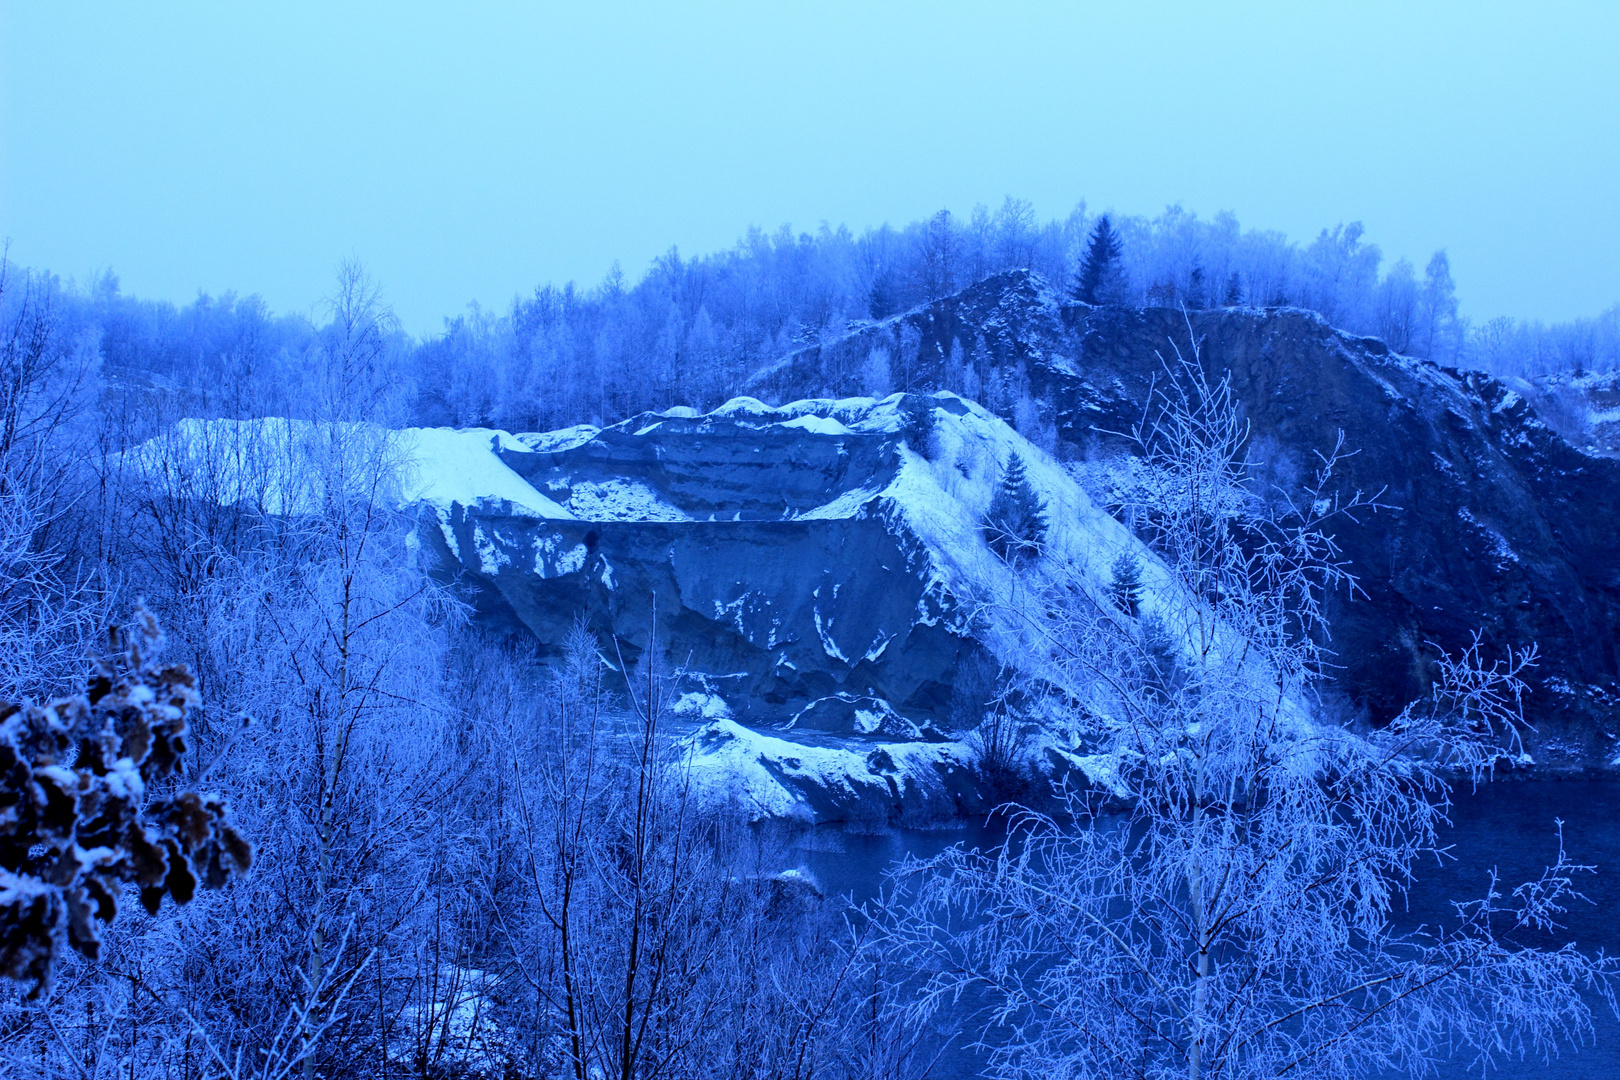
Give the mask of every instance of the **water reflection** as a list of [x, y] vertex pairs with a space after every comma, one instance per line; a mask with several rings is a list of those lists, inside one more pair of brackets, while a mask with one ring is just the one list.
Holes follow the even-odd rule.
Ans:
[[[1556, 820], [1563, 820], [1564, 844], [1573, 861], [1594, 864], [1598, 871], [1579, 882], [1590, 903], [1575, 905], [1568, 914], [1560, 940], [1574, 940], [1584, 951], [1620, 953], [1620, 783], [1610, 781], [1500, 782], [1455, 792], [1451, 828], [1444, 839], [1455, 859], [1418, 867], [1419, 879], [1399, 920], [1404, 923], [1432, 922], [1450, 915], [1450, 901], [1481, 896], [1495, 867], [1504, 886], [1535, 878], [1557, 856]], [[958, 842], [985, 847], [1000, 842], [1004, 831], [996, 824], [974, 824], [952, 829], [861, 832], [825, 827], [798, 835], [793, 842], [794, 855], [830, 892], [851, 894], [858, 905], [874, 897], [882, 886], [884, 872], [907, 857], [927, 858]], [[1494, 1077], [1548, 1080], [1611, 1080], [1620, 1076], [1620, 1024], [1606, 1012], [1597, 1017], [1597, 1044], [1566, 1052], [1556, 1061], [1500, 1062]], [[1442, 1078], [1475, 1076], [1461, 1060], [1441, 1070]]]

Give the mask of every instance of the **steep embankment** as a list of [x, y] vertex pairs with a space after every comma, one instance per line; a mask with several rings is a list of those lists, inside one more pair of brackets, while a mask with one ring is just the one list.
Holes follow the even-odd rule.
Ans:
[[[812, 819], [920, 820], [985, 809], [987, 799], [968, 767], [972, 753], [948, 732], [958, 676], [979, 658], [1014, 660], [1020, 631], [996, 600], [1020, 587], [1014, 573], [987, 545], [980, 525], [997, 483], [1016, 453], [1052, 518], [1046, 563], [1103, 595], [1113, 559], [1128, 549], [1150, 564], [1148, 553], [1053, 460], [984, 410], [951, 394], [919, 400], [896, 395], [886, 399], [810, 400], [772, 409], [745, 397], [703, 416], [683, 408], [640, 416], [601, 431], [585, 427], [538, 435], [489, 436], [493, 455], [537, 493], [528, 501], [424, 501], [419, 541], [491, 625], [519, 632], [543, 651], [558, 649], [575, 619], [584, 619], [614, 665], [639, 663], [654, 634], [663, 662], [684, 672], [683, 710], [712, 718], [694, 737], [701, 784], [715, 797], [737, 797], [756, 813]], [[560, 514], [529, 512], [539, 498], [559, 508]], [[1070, 747], [1053, 746], [1049, 760], [1061, 766]]]
[[881, 360], [895, 384], [913, 390], [964, 389], [1038, 439], [1044, 427], [1059, 457], [1086, 460], [1094, 494], [1104, 502], [1123, 471], [1105, 463], [1135, 450], [1121, 435], [1139, 422], [1166, 374], [1173, 343], [1189, 356], [1196, 342], [1205, 370], [1230, 377], [1254, 433], [1252, 446], [1260, 479], [1295, 497], [1342, 431], [1349, 452], [1337, 473], [1339, 492], [1376, 495], [1386, 508], [1338, 529], [1337, 536], [1361, 593], [1333, 597], [1329, 604], [1342, 688], [1376, 719], [1427, 692], [1433, 643], [1455, 651], [1481, 630], [1490, 646], [1538, 644], [1542, 657], [1527, 707], [1541, 729], [1534, 741], [1543, 763], [1594, 763], [1612, 760], [1620, 727], [1620, 466], [1603, 439], [1607, 386], [1583, 389], [1593, 406], [1582, 438], [1566, 439], [1550, 393], [1391, 354], [1382, 341], [1340, 334], [1313, 313], [1289, 309], [1119, 310], [1067, 303], [1035, 275], [1015, 271], [918, 310], [856, 331], [843, 340], [790, 355], [755, 376], [753, 394], [787, 400], [811, 385], [853, 386]]
[[[675, 710], [689, 730], [699, 786], [712, 800], [735, 799], [755, 816], [921, 822], [986, 809], [995, 794], [981, 789], [956, 720], [961, 672], [999, 663], [1031, 664], [1022, 617], [1007, 599], [1055, 574], [1105, 605], [1112, 562], [1125, 551], [1143, 562], [1144, 609], [1168, 614], [1175, 603], [1149, 553], [1054, 460], [984, 409], [950, 394], [918, 399], [897, 394], [885, 399], [810, 400], [775, 409], [745, 397], [703, 416], [685, 408], [639, 416], [615, 426], [518, 435], [494, 431], [326, 429], [281, 420], [187, 422], [135, 455], [149, 472], [177, 459], [211, 462], [209, 499], [273, 514], [319, 511], [323, 455], [344, 444], [351, 459], [375, 456], [393, 463], [391, 497], [415, 516], [409, 544], [430, 570], [466, 598], [485, 627], [514, 636], [540, 657], [557, 654], [576, 620], [593, 630], [609, 665], [628, 669], [656, 645], [662, 671], [680, 674]], [[981, 525], [997, 485], [1016, 455], [1050, 519], [1044, 556], [1016, 571], [989, 549]], [[1080, 765], [1085, 748], [1053, 732], [1044, 761], [1056, 769]]]

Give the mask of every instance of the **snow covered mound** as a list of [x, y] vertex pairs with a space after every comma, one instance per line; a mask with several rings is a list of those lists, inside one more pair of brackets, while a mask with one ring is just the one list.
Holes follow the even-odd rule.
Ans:
[[[1137, 540], [1091, 500], [1058, 463], [979, 406], [948, 393], [922, 398], [898, 394], [882, 399], [809, 400], [776, 407], [740, 397], [703, 416], [684, 410], [645, 414], [600, 431], [486, 437], [490, 455], [534, 493], [493, 499], [426, 499], [423, 544], [437, 552], [442, 572], [462, 583], [485, 618], [522, 626], [546, 647], [557, 647], [574, 619], [584, 618], [631, 663], [648, 645], [655, 596], [659, 652], [692, 672], [747, 723], [784, 723], [818, 700], [841, 694], [872, 698], [910, 721], [945, 723], [958, 665], [982, 649], [1009, 660], [1010, 643], [981, 602], [1015, 588], [1015, 572], [986, 543], [983, 522], [999, 481], [1016, 457], [1050, 520], [1043, 563], [1083, 568], [1083, 579], [1103, 590], [1114, 558], [1127, 549], [1143, 558], [1151, 596], [1154, 570]], [[550, 503], [562, 514], [530, 511]]]
[[[635, 664], [654, 643], [666, 669], [686, 673], [674, 711], [694, 732], [694, 752], [707, 777], [731, 768], [758, 813], [821, 820], [867, 812], [931, 814], [970, 798], [960, 727], [976, 719], [954, 698], [962, 667], [1020, 660], [1017, 620], [998, 602], [1058, 570], [1102, 597], [1116, 556], [1130, 550], [1143, 563], [1145, 609], [1169, 605], [1153, 558], [1056, 461], [977, 404], [945, 394], [797, 401], [777, 408], [740, 397], [703, 416], [687, 408], [644, 414], [602, 430], [585, 426], [544, 434], [312, 425], [281, 420], [184, 422], [162, 440], [131, 452], [142, 469], [160, 476], [187, 458], [213, 460], [211, 499], [271, 513], [318, 512], [330, 483], [362, 490], [380, 474], [391, 478], [383, 496], [415, 514], [412, 545], [435, 574], [461, 591], [485, 624], [556, 654], [577, 619], [591, 626], [611, 664]], [[998, 486], [1016, 461], [1046, 516], [1045, 553], [1015, 570], [987, 544], [984, 522]]]
[[[966, 753], [950, 734], [965, 718], [954, 691], [963, 666], [1015, 659], [1017, 635], [1005, 613], [986, 603], [1059, 566], [1102, 594], [1118, 554], [1131, 550], [1144, 564], [1148, 608], [1160, 602], [1153, 560], [1126, 530], [1096, 505], [1057, 462], [976, 403], [945, 394], [798, 401], [778, 408], [740, 397], [702, 416], [688, 409], [645, 414], [601, 430], [480, 437], [505, 473], [484, 462], [478, 474], [518, 477], [534, 494], [422, 500], [417, 533], [421, 549], [470, 600], [483, 621], [557, 651], [577, 618], [589, 623], [612, 663], [636, 664], [653, 641], [668, 667], [687, 671], [692, 694], [681, 707], [691, 720], [722, 718], [705, 729], [696, 751], [706, 767], [760, 749], [736, 732], [769, 729], [803, 751], [797, 760], [838, 760], [849, 791], [888, 793], [890, 784], [863, 764], [878, 746], [917, 745], [931, 764], [914, 771], [915, 792], [936, 791], [940, 768], [953, 775]], [[1004, 473], [1017, 458], [1050, 523], [1045, 555], [1016, 572], [987, 544], [983, 522]], [[757, 803], [777, 815], [788, 796], [806, 813], [805, 778], [773, 742], [764, 768], [778, 785]], [[822, 785], [812, 817], [846, 813]], [[449, 491], [448, 476], [423, 490]]]
[[877, 825], [903, 821], [909, 824], [944, 821], [990, 810], [990, 804], [978, 787], [971, 764], [972, 752], [960, 743], [889, 742], [870, 747], [809, 745], [756, 731], [730, 720], [718, 720], [691, 736], [693, 786], [700, 799], [712, 807], [729, 805], [752, 819], [775, 819], [813, 824], [838, 821]]
[[292, 418], [181, 420], [166, 433], [128, 452], [127, 463], [177, 497], [198, 498], [274, 515], [319, 513], [334, 484], [355, 498], [376, 494], [401, 509], [424, 503], [441, 506], [507, 505], [515, 512], [550, 518], [568, 518], [569, 512], [535, 490], [501, 461], [498, 447], [524, 448], [511, 434], [487, 429], [386, 429], [366, 423], [321, 424]]

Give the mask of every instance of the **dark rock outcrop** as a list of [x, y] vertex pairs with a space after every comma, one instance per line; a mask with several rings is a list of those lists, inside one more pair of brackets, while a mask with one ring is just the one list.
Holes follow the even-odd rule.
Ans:
[[883, 418], [859, 431], [844, 427], [828, 402], [823, 416], [737, 411], [730, 415], [649, 414], [557, 447], [537, 436], [530, 451], [500, 450], [505, 465], [574, 516], [566, 519], [534, 517], [497, 502], [427, 508], [438, 527], [419, 529], [486, 622], [523, 631], [544, 655], [559, 648], [574, 621], [582, 619], [596, 635], [610, 664], [639, 664], [655, 630], [664, 670], [683, 669], [718, 694], [746, 722], [782, 722], [820, 699], [840, 694], [873, 697], [917, 718], [943, 713], [958, 663], [981, 648], [968, 631], [958, 600], [930, 568], [930, 554], [890, 495], [901, 467], [900, 440]]
[[891, 377], [903, 390], [965, 390], [1039, 440], [1044, 427], [1060, 456], [1096, 460], [1134, 451], [1128, 437], [1166, 377], [1173, 346], [1190, 356], [1195, 343], [1206, 371], [1230, 377], [1253, 432], [1252, 450], [1263, 479], [1294, 495], [1342, 433], [1349, 456], [1336, 473], [1339, 492], [1375, 495], [1386, 508], [1339, 528], [1336, 535], [1363, 595], [1329, 599], [1340, 687], [1375, 719], [1388, 717], [1429, 688], [1433, 645], [1456, 651], [1481, 631], [1489, 648], [1538, 644], [1541, 654], [1527, 711], [1542, 727], [1536, 743], [1544, 759], [1593, 762], [1613, 758], [1620, 691], [1620, 463], [1600, 444], [1573, 445], [1538, 413], [1536, 402], [1501, 380], [1392, 354], [1382, 341], [1339, 333], [1313, 313], [1293, 309], [1129, 310], [1066, 303], [1033, 274], [1013, 271], [911, 313], [857, 330], [841, 341], [792, 354], [756, 375], [751, 393], [788, 401], [810, 386], [858, 389], [853, 381], [879, 350], [891, 357]]
[[[409, 501], [418, 512], [414, 543], [438, 577], [455, 585], [485, 626], [509, 633], [543, 656], [557, 654], [577, 619], [591, 628], [609, 665], [626, 673], [656, 645], [661, 670], [682, 680], [672, 712], [689, 727], [696, 781], [704, 799], [734, 801], [753, 816], [916, 824], [986, 811], [999, 800], [976, 768], [962, 725], [976, 722], [954, 697], [960, 671], [981, 672], [1015, 656], [1017, 616], [1003, 599], [1047, 565], [1101, 594], [1110, 564], [1124, 551], [1148, 559], [1139, 541], [1098, 507], [1057, 463], [979, 406], [956, 397], [894, 395], [886, 399], [810, 400], [775, 409], [744, 397], [702, 417], [682, 409], [640, 416], [605, 430], [587, 428], [537, 435], [411, 429], [400, 440], [421, 464]], [[1053, 516], [1044, 555], [1015, 570], [989, 549], [982, 520], [1000, 480], [1016, 457]]]

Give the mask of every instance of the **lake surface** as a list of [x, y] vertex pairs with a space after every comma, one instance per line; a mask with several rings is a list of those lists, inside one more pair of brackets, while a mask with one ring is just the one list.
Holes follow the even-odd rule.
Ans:
[[[1456, 860], [1418, 868], [1419, 879], [1400, 921], [1432, 919], [1449, 912], [1449, 900], [1481, 896], [1493, 867], [1507, 886], [1534, 878], [1557, 857], [1555, 822], [1562, 819], [1565, 848], [1573, 862], [1595, 864], [1598, 873], [1582, 877], [1579, 886], [1590, 902], [1574, 904], [1566, 917], [1562, 939], [1576, 942], [1586, 952], [1620, 953], [1620, 782], [1572, 780], [1566, 781], [1500, 782], [1455, 792], [1451, 828], [1445, 838]], [[824, 827], [801, 835], [794, 844], [795, 854], [831, 892], [852, 894], [857, 904], [874, 896], [882, 885], [884, 872], [906, 857], [927, 858], [956, 843], [991, 845], [1001, 836], [994, 827], [978, 826], [936, 831], [904, 830], [864, 833]], [[1596, 1015], [1597, 1044], [1565, 1051], [1554, 1061], [1499, 1062], [1493, 1077], [1550, 1080], [1612, 1080], [1620, 1077], [1620, 1023], [1606, 1011]], [[1478, 1074], [1461, 1061], [1441, 1070], [1447, 1080]]]

